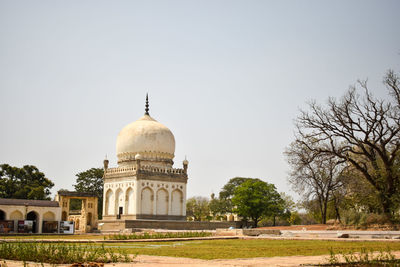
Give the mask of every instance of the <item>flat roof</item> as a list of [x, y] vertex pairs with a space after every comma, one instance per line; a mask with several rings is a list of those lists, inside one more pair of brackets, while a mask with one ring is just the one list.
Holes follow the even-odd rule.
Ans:
[[63, 191], [58, 191], [57, 194], [61, 196], [65, 196], [78, 197], [97, 197], [94, 193], [86, 192], [67, 191], [61, 190]]
[[30, 206], [49, 207], [59, 207], [59, 203], [56, 201], [42, 200], [38, 200], [18, 199], [12, 199], [0, 198], [0, 205], [6, 205], [25, 206]]

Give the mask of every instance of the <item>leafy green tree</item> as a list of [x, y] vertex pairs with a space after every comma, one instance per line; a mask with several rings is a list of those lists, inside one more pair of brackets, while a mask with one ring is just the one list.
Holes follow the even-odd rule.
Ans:
[[281, 199], [279, 194], [276, 190], [275, 185], [267, 183], [258, 179], [248, 179], [237, 187], [234, 191], [234, 195], [232, 199], [232, 204], [237, 207], [233, 210], [240, 216], [247, 218], [251, 218], [254, 222], [256, 228], [258, 223], [258, 222], [262, 216], [270, 217], [276, 213], [277, 208]]
[[104, 170], [101, 168], [92, 168], [90, 169], [76, 174], [77, 180], [76, 178], [76, 183], [74, 187], [77, 192], [86, 192], [95, 194], [98, 198], [98, 214], [99, 218], [102, 218], [103, 195], [104, 181], [103, 183]]
[[211, 199], [209, 203], [209, 208], [213, 218], [217, 218], [220, 217], [226, 213], [227, 208], [227, 200], [225, 199], [216, 198], [214, 194], [212, 194], [211, 197]]
[[275, 203], [271, 205], [271, 210], [273, 222], [273, 226], [276, 226], [276, 219], [279, 218], [284, 220], [290, 223], [289, 220], [291, 217], [292, 210], [293, 212], [295, 208], [295, 204], [291, 196], [288, 195], [282, 192], [281, 192]]
[[193, 217], [195, 221], [200, 221], [204, 220], [210, 215], [209, 202], [208, 198], [199, 196], [195, 196], [197, 197], [192, 197], [186, 200], [186, 212], [187, 216], [189, 216]]
[[29, 199], [40, 200], [50, 200], [50, 190], [55, 184], [49, 179], [45, 177], [45, 174], [39, 171], [38, 168], [32, 165], [26, 165], [21, 168], [11, 166], [7, 164], [2, 164], [0, 167], [0, 197], [3, 198]]
[[256, 178], [255, 178], [233, 177], [235, 178], [232, 178], [224, 185], [219, 194], [219, 204], [220, 210], [218, 211], [222, 214], [229, 213], [233, 213], [234, 209], [234, 207], [232, 203], [232, 197], [233, 199], [235, 189], [240, 185], [246, 181], [251, 180], [260, 180]]

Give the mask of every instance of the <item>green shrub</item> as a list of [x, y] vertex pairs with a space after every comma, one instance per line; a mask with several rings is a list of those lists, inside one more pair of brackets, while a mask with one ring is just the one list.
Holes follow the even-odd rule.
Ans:
[[101, 246], [86, 245], [43, 243], [0, 243], [0, 258], [4, 259], [24, 261], [30, 261], [55, 264], [69, 264], [73, 263], [96, 262], [104, 263], [115, 262], [131, 262], [134, 258], [123, 252], [116, 253], [109, 249], [105, 248], [103, 243]]
[[150, 233], [146, 232], [142, 233], [122, 234], [117, 234], [109, 235], [107, 238], [110, 240], [123, 240], [142, 239], [154, 239], [175, 238], [182, 238], [199, 237], [203, 237], [210, 236], [213, 234], [209, 232], [205, 232], [201, 231], [203, 232], [177, 232], [155, 233]]
[[[356, 253], [352, 252], [348, 253], [343, 252], [335, 253], [331, 247], [330, 251], [330, 255], [328, 259], [329, 264], [318, 265], [321, 266], [400, 266], [400, 260], [395, 258], [390, 249], [382, 250], [378, 253], [374, 253], [374, 250], [367, 250], [366, 248], [362, 248], [360, 253]], [[344, 260], [343, 264], [340, 259]]]

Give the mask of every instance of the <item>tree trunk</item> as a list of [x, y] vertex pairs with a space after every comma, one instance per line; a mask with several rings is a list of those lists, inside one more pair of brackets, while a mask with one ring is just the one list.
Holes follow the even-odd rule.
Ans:
[[323, 208], [322, 221], [323, 224], [326, 224], [327, 216], [327, 208], [328, 204], [327, 201], [328, 203], [327, 199], [325, 199], [323, 204]]
[[277, 216], [273, 215], [273, 226], [276, 226], [276, 217]]
[[319, 196], [319, 203], [321, 214], [321, 222], [322, 224], [326, 224], [327, 210], [327, 203], [328, 197], [325, 198], [321, 196], [320, 198]]
[[337, 218], [335, 218], [340, 224], [341, 220], [340, 214], [339, 212], [339, 208], [336, 202], [335, 202], [334, 206], [335, 204], [335, 215], [336, 215], [335, 217]]
[[383, 212], [392, 222], [393, 218], [393, 212], [392, 208], [394, 207], [392, 201], [391, 197], [387, 195], [381, 194], [380, 195], [383, 211]]

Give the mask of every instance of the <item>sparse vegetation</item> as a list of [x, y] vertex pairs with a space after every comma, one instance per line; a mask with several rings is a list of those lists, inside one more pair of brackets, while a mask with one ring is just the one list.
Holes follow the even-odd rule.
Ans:
[[38, 262], [42, 263], [61, 264], [92, 262], [108, 263], [111, 262], [130, 262], [134, 259], [123, 251], [116, 251], [110, 248], [105, 247], [103, 243], [101, 246], [88, 245], [66, 244], [59, 244], [50, 243], [52, 244], [36, 243], [0, 243], [0, 258], [9, 260], [30, 261]]
[[125, 250], [129, 254], [136, 254], [162, 256], [181, 257], [204, 259], [227, 259], [246, 258], [265, 257], [288, 256], [302, 255], [307, 256], [328, 255], [331, 248], [335, 251], [341, 251], [345, 253], [355, 252], [359, 252], [363, 249], [378, 251], [389, 249], [393, 251], [400, 251], [400, 242], [391, 242], [359, 241], [355, 242], [343, 241], [307, 240], [290, 240], [242, 239], [235, 239], [233, 240], [198, 240], [194, 241], [154, 242], [120, 243], [105, 244], [105, 246], [112, 246], [115, 251]]
[[205, 237], [210, 236], [213, 234], [209, 232], [205, 232], [201, 231], [203, 232], [177, 232], [155, 233], [150, 233], [146, 232], [142, 233], [122, 234], [115, 234], [103, 237], [106, 239], [113, 240], [123, 240], [144, 239], [155, 239], [176, 238], [182, 238], [201, 237]]
[[333, 249], [330, 249], [330, 255], [328, 259], [329, 263], [325, 264], [320, 264], [317, 266], [400, 266], [400, 259], [396, 259], [389, 248], [382, 250], [377, 253], [372, 250], [369, 250], [363, 247], [360, 252], [347, 252], [349, 253], [343, 252], [335, 253]]

